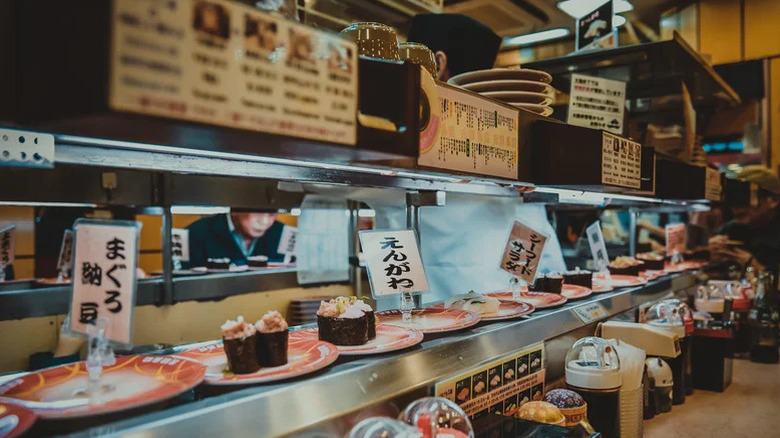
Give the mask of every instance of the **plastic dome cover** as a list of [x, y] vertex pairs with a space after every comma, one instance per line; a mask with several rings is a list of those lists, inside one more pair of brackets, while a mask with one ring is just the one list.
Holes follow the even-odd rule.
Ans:
[[706, 286], [702, 285], [697, 289], [696, 296], [697, 299], [714, 300], [725, 300], [725, 294], [729, 290], [726, 288], [720, 288], [711, 284]]
[[352, 428], [348, 436], [350, 438], [420, 438], [422, 435], [416, 428], [401, 421], [385, 417], [370, 417], [361, 421]]
[[693, 313], [691, 309], [688, 304], [678, 299], [668, 299], [664, 301], [677, 307], [678, 313], [681, 316], [685, 326], [686, 335], [687, 334], [693, 333], [694, 329], [693, 322]]
[[660, 358], [654, 357], [646, 359], [645, 363], [647, 367], [648, 376], [655, 379], [655, 386], [662, 387], [673, 386], [673, 373], [669, 365], [663, 360]]
[[576, 387], [595, 389], [610, 389], [620, 387], [622, 383], [620, 375], [620, 364], [617, 352], [613, 346], [606, 340], [598, 337], [586, 337], [576, 341], [566, 355], [566, 379], [567, 383]]
[[684, 324], [682, 315], [681, 315], [677, 305], [668, 301], [662, 301], [651, 306], [646, 315], [646, 319], [647, 323], [658, 326], [683, 326]]
[[475, 438], [472, 426], [467, 415], [458, 405], [451, 401], [440, 397], [426, 397], [411, 403], [400, 416], [400, 420], [417, 427], [424, 437], [435, 437], [439, 435], [449, 435], [455, 438]]

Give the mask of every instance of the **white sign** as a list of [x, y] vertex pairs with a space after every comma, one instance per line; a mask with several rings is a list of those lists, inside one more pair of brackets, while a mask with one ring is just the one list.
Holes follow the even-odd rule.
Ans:
[[171, 240], [172, 240], [171, 244], [172, 256], [177, 258], [181, 262], [187, 262], [190, 260], [189, 241], [189, 230], [180, 228], [172, 228]]
[[58, 272], [64, 272], [70, 273], [72, 266], [73, 242], [73, 230], [65, 230], [62, 241], [58, 260], [57, 267]]
[[515, 221], [507, 242], [501, 261], [500, 268], [511, 274], [520, 278], [529, 283], [533, 283], [541, 258], [545, 243], [547, 239], [546, 235], [533, 229], [519, 221]]
[[425, 292], [429, 290], [414, 230], [369, 230], [359, 232], [360, 240], [368, 271], [372, 293], [374, 297], [404, 293]]
[[75, 224], [75, 251], [70, 314], [70, 331], [84, 335], [88, 335], [87, 325], [94, 324], [104, 318], [108, 320], [106, 338], [124, 345], [132, 345], [132, 327], [136, 288], [136, 273], [138, 254], [138, 238], [141, 225], [137, 222], [78, 219]]
[[608, 269], [609, 259], [601, 227], [598, 220], [586, 228], [586, 233], [590, 249], [597, 271], [601, 272]]
[[602, 152], [602, 184], [639, 189], [641, 186], [641, 145], [636, 142], [616, 136], [603, 131]]
[[665, 226], [666, 252], [666, 256], [672, 256], [676, 253], [682, 254], [686, 248], [686, 224], [672, 224]]
[[705, 185], [705, 199], [712, 201], [720, 201], [722, 197], [722, 185], [721, 174], [719, 170], [708, 167], [706, 168]]
[[285, 225], [281, 234], [279, 244], [277, 250], [278, 254], [291, 255], [296, 255], [296, 248], [298, 237], [298, 228], [293, 226]]
[[626, 82], [576, 74], [572, 74], [567, 123], [574, 125], [605, 130], [620, 135], [623, 131], [623, 122], [626, 94]]
[[339, 36], [260, 11], [251, 6], [227, 0], [190, 1], [146, 0], [113, 0], [109, 105], [116, 110], [145, 114], [352, 145], [356, 143], [357, 121], [357, 75], [358, 53], [355, 43]]
[[593, 303], [588, 303], [572, 309], [573, 312], [583, 323], [588, 324], [607, 317], [608, 315], [604, 306], [598, 302]]
[[16, 227], [14, 224], [0, 230], [0, 266], [4, 266], [13, 265], [15, 258], [15, 233]]
[[518, 110], [509, 108], [451, 87], [440, 85], [438, 91], [441, 108], [440, 120], [433, 120], [429, 123], [440, 123], [438, 135], [429, 147], [422, 143], [418, 161], [420, 165], [492, 176], [516, 179], [518, 164]]
[[297, 280], [299, 284], [306, 284], [345, 281], [349, 279], [349, 220], [347, 216], [347, 204], [346, 200], [311, 194], [305, 197], [301, 207], [301, 214], [298, 219], [299, 238], [296, 247]]

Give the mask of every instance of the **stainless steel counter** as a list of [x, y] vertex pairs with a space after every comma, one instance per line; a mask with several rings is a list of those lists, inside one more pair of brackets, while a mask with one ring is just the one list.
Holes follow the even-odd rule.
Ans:
[[622, 289], [573, 302], [559, 308], [538, 311], [526, 318], [508, 322], [482, 323], [473, 328], [447, 335], [429, 338], [417, 347], [387, 355], [350, 359], [341, 359], [332, 367], [314, 375], [276, 384], [250, 387], [233, 392], [208, 397], [200, 400], [83, 431], [71, 436], [86, 437], [98, 435], [143, 437], [246, 436], [275, 436], [291, 434], [382, 401], [391, 399], [416, 390], [426, 390], [438, 379], [510, 353], [530, 344], [556, 337], [592, 324], [583, 322], [571, 309], [593, 302], [600, 302], [607, 311], [606, 318], [625, 312], [644, 303], [662, 298], [666, 294], [695, 285], [695, 275], [685, 272], [649, 282], [646, 286]]

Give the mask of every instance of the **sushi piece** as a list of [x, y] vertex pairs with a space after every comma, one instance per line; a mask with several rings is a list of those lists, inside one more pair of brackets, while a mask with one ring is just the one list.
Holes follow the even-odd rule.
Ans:
[[467, 294], [461, 295], [450, 298], [445, 303], [445, 307], [449, 309], [458, 309], [472, 311], [477, 313], [481, 316], [494, 315], [498, 314], [500, 305], [500, 301], [495, 298], [482, 295], [471, 291]]
[[534, 291], [539, 291], [560, 294], [562, 290], [563, 281], [563, 276], [555, 272], [538, 275], [530, 289]]
[[206, 266], [209, 269], [229, 269], [231, 261], [229, 258], [208, 258]]
[[247, 257], [247, 263], [249, 267], [267, 267], [268, 265], [268, 256], [259, 255], [257, 256], [253, 256]]
[[576, 269], [572, 271], [568, 271], [563, 274], [565, 284], [569, 284], [582, 286], [587, 288], [592, 289], [592, 271]]
[[288, 324], [278, 311], [269, 311], [255, 324], [256, 332], [256, 350], [257, 360], [260, 366], [265, 367], [274, 367], [284, 365], [288, 362]]
[[353, 297], [338, 297], [327, 302], [322, 300], [317, 316], [319, 339], [338, 345], [350, 346], [367, 344], [369, 338], [369, 332], [372, 330], [375, 338], [375, 317], [372, 310], [370, 311], [371, 317], [370, 319], [365, 309], [369, 306]]
[[651, 252], [647, 253], [640, 253], [636, 254], [636, 259], [644, 263], [644, 268], [651, 270], [663, 270], [665, 266], [665, 257], [661, 255], [654, 253]]
[[222, 338], [229, 369], [236, 374], [247, 374], [255, 372], [260, 368], [256, 354], [256, 329], [254, 325], [245, 322], [242, 316], [239, 316], [236, 321], [229, 320], [221, 326]]
[[627, 275], [638, 276], [640, 271], [644, 270], [644, 264], [632, 257], [626, 256], [621, 256], [609, 263], [609, 272], [614, 275]]

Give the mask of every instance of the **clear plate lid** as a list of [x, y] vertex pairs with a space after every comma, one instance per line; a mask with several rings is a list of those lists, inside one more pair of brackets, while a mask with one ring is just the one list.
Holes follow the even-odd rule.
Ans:
[[441, 435], [447, 435], [457, 438], [474, 438], [474, 432], [470, 420], [462, 408], [450, 400], [439, 397], [426, 397], [412, 403], [400, 414], [400, 419], [409, 424], [416, 426], [423, 435], [435, 437]]
[[608, 389], [620, 387], [622, 383], [620, 372], [620, 363], [617, 351], [607, 340], [597, 337], [587, 337], [576, 341], [566, 355], [566, 379], [567, 383], [576, 387], [595, 389]]

